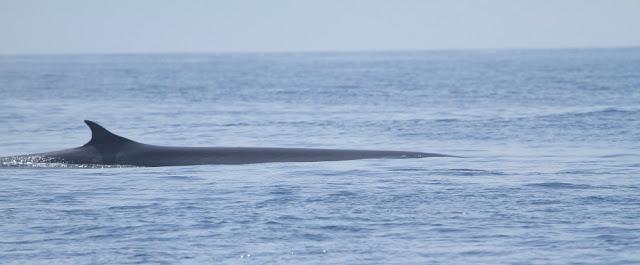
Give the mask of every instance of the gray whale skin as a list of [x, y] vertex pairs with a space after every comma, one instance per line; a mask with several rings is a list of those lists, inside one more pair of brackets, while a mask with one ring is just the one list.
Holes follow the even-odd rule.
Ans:
[[96, 123], [85, 119], [85, 122], [91, 130], [92, 138], [88, 143], [80, 147], [51, 152], [17, 156], [11, 158], [16, 159], [37, 157], [42, 161], [57, 163], [78, 164], [119, 165], [143, 166], [148, 167], [197, 165], [214, 164], [243, 164], [277, 162], [306, 162], [329, 161], [381, 158], [412, 158], [435, 157], [452, 157], [447, 155], [432, 153], [396, 151], [372, 150], [309, 149], [305, 148], [271, 148], [249, 147], [177, 147], [150, 145], [136, 142], [112, 133]]

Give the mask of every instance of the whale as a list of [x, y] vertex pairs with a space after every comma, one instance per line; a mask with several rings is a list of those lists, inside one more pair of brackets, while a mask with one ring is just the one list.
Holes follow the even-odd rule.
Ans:
[[251, 147], [189, 147], [163, 146], [140, 143], [118, 135], [111, 132], [95, 122], [88, 120], [84, 121], [91, 131], [91, 139], [85, 144], [79, 147], [49, 152], [13, 156], [0, 158], [0, 161], [35, 161], [40, 162], [91, 165], [116, 165], [146, 167], [208, 165], [230, 165], [279, 162], [312, 162], [388, 158], [456, 157], [448, 155], [435, 153], [381, 150], [314, 149], [310, 148]]

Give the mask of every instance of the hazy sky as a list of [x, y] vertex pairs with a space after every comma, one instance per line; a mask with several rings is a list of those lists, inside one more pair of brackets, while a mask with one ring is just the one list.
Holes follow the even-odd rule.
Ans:
[[0, 54], [45, 53], [215, 52], [242, 51], [321, 51], [488, 48], [569, 47], [595, 47], [640, 46], [640, 0], [446, 0], [439, 1], [417, 0], [252, 0], [205, 1], [185, 0], [40, 0], [0, 0]]

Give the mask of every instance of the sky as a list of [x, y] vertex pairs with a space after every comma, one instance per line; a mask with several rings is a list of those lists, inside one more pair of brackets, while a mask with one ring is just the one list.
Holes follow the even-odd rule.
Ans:
[[88, 53], [192, 53], [249, 52], [344, 51], [470, 49], [621, 47], [640, 46], [640, 0], [366, 0], [183, 0], [54, 0], [0, 0], [0, 54], [65, 54]]

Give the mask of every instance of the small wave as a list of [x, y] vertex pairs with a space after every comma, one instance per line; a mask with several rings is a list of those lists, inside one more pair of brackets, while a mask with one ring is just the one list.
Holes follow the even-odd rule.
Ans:
[[329, 196], [334, 197], [354, 197], [358, 196], [358, 194], [354, 192], [344, 191], [340, 191], [333, 193], [329, 194]]
[[583, 203], [587, 202], [588, 203], [600, 203], [604, 202], [609, 201], [607, 197], [602, 196], [598, 196], [592, 195], [593, 196], [588, 196], [580, 198], [580, 201]]
[[464, 232], [467, 230], [455, 228], [439, 227], [441, 228], [434, 228], [430, 229], [431, 232], [440, 233], [438, 234], [447, 233], [457, 233]]
[[575, 184], [560, 182], [547, 182], [545, 183], [541, 183], [527, 184], [524, 186], [533, 187], [543, 188], [560, 189], [590, 189], [595, 188], [594, 186], [583, 184]]
[[467, 169], [462, 168], [462, 169], [455, 168], [453, 169], [448, 169], [447, 174], [461, 176], [475, 176], [488, 175], [497, 176], [506, 175], [506, 173], [498, 171], [485, 170]]
[[435, 122], [455, 122], [459, 121], [459, 119], [453, 118], [443, 118], [441, 119], [436, 119]]
[[530, 204], [535, 205], [552, 205], [561, 204], [564, 202], [560, 200], [544, 199], [535, 199], [530, 201]]
[[337, 232], [360, 232], [368, 229], [355, 226], [347, 225], [325, 225], [323, 226], [317, 227], [317, 229], [321, 230]]
[[468, 176], [491, 175], [505, 175], [506, 173], [498, 171], [484, 170], [474, 169], [456, 168], [441, 170], [435, 170], [423, 168], [395, 168], [388, 170], [394, 172], [426, 172], [445, 175], [462, 176]]
[[157, 203], [150, 203], [152, 204], [134, 205], [124, 205], [108, 207], [107, 209], [110, 210], [126, 210], [124, 211], [131, 210], [137, 210], [155, 207], [159, 205], [161, 205]]
[[469, 169], [462, 168], [458, 169], [459, 168], [452, 168], [454, 169], [449, 169], [450, 171], [454, 171], [471, 172], [488, 172], [485, 170]]
[[430, 170], [423, 168], [394, 168], [389, 170], [389, 171], [394, 172], [419, 172], [430, 171]]
[[561, 118], [586, 118], [603, 116], [637, 116], [640, 112], [640, 108], [636, 107], [592, 107], [590, 108], [581, 108], [559, 109], [544, 111], [527, 111], [518, 113], [514, 113], [508, 116], [504, 117], [507, 120], [520, 121], [528, 119], [548, 119], [555, 120]]
[[202, 180], [202, 178], [197, 177], [193, 176], [183, 175], [167, 175], [169, 176], [164, 176], [160, 177], [160, 178], [168, 180], [187, 181]]
[[330, 239], [330, 237], [324, 234], [318, 233], [305, 233], [300, 235], [303, 238], [307, 240], [318, 241], [322, 241]]
[[640, 109], [634, 108], [616, 108], [608, 107], [606, 108], [600, 108], [587, 110], [575, 111], [577, 110], [571, 111], [567, 111], [542, 115], [540, 116], [545, 117], [567, 116], [580, 117], [584, 117], [604, 115], [608, 115], [631, 114], [636, 114], [640, 112]]
[[636, 154], [626, 153], [617, 153], [619, 154], [615, 154], [603, 155], [599, 157], [601, 158], [614, 158], [625, 157], [636, 156]]
[[615, 108], [605, 108], [603, 109], [597, 110], [580, 113], [576, 113], [576, 115], [583, 115], [602, 114], [621, 113], [636, 113], [640, 111], [640, 110], [636, 109]]

